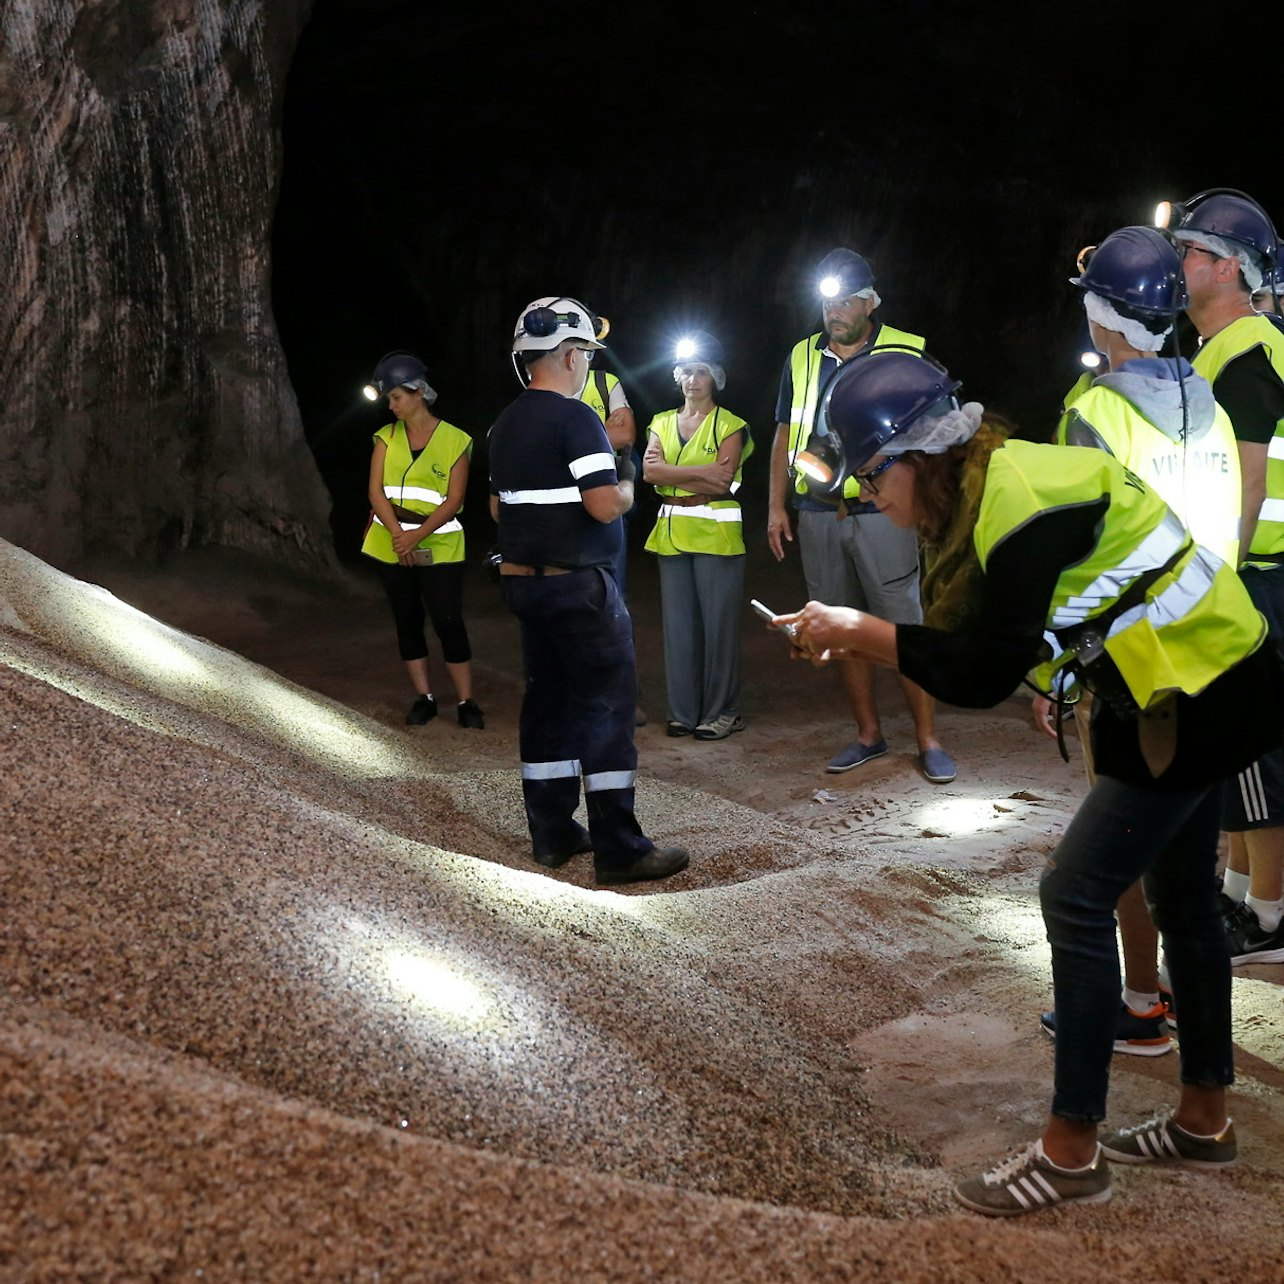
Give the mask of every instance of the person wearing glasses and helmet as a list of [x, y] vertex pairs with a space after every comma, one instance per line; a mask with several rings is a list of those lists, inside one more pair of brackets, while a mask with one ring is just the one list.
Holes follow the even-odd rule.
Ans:
[[482, 730], [485, 715], [473, 698], [470, 643], [462, 612], [466, 538], [459, 518], [467, 487], [472, 438], [431, 410], [437, 399], [423, 362], [408, 352], [391, 352], [381, 359], [363, 393], [370, 401], [384, 396], [396, 420], [375, 432], [368, 487], [372, 513], [360, 551], [375, 560], [394, 617], [399, 649], [416, 696], [404, 721], [421, 726], [437, 716], [437, 704], [430, 679], [425, 628], [425, 605], [442, 649], [442, 656], [458, 697], [457, 718], [460, 726]]
[[[633, 466], [628, 451], [613, 452], [599, 416], [579, 399], [606, 327], [577, 299], [547, 295], [528, 304], [519, 315], [512, 342], [512, 361], [526, 390], [497, 417], [488, 438], [491, 473], [491, 511], [498, 525], [499, 570], [504, 600], [520, 623], [526, 684], [518, 731], [523, 795], [535, 862], [547, 868], [561, 867], [575, 855], [593, 851], [596, 882], [609, 885], [667, 877], [687, 867], [688, 855], [682, 848], [659, 848], [645, 835], [634, 814], [637, 755], [634, 736], [637, 682], [631, 620], [612, 569], [623, 536], [621, 516], [633, 505]], [[582, 779], [588, 831], [575, 820]]]
[[[1186, 311], [1202, 340], [1192, 365], [1212, 386], [1215, 397], [1228, 414], [1238, 443], [1243, 489], [1243, 510], [1240, 535], [1240, 573], [1251, 597], [1266, 618], [1278, 645], [1284, 646], [1284, 333], [1266, 316], [1253, 310], [1252, 294], [1261, 287], [1272, 285], [1280, 269], [1276, 259], [1278, 240], [1272, 220], [1252, 198], [1225, 188], [1191, 196], [1182, 206], [1162, 205], [1159, 213], [1184, 251], [1183, 270], [1190, 303]], [[1230, 852], [1223, 884], [1233, 965], [1284, 962], [1284, 749], [1277, 749], [1247, 767], [1227, 789], [1223, 827], [1230, 835]]]
[[[854, 476], [888, 519], [941, 547], [962, 541], [971, 554], [928, 602], [925, 625], [897, 624], [863, 612], [815, 603], [772, 624], [793, 626], [797, 653], [820, 664], [854, 654], [897, 668], [942, 700], [976, 708], [1006, 699], [1027, 672], [1038, 689], [1054, 691], [1063, 669], [1096, 695], [1090, 730], [1097, 777], [1042, 872], [1039, 897], [1051, 950], [1057, 1018], [1054, 1088], [1048, 1125], [1025, 1151], [955, 1188], [959, 1202], [984, 1215], [1015, 1216], [1064, 1202], [1102, 1203], [1112, 1196], [1107, 1160], [1124, 1163], [1173, 1162], [1208, 1168], [1232, 1165], [1238, 1148], [1226, 1108], [1226, 1086], [1233, 1082], [1229, 956], [1216, 889], [1221, 781], [1280, 740], [1284, 676], [1264, 624], [1232, 567], [1200, 547], [1152, 487], [1104, 450], [1011, 440], [987, 430], [979, 404], [958, 404], [958, 382], [930, 360], [906, 353], [874, 352], [848, 364], [832, 381], [822, 412], [837, 447], [828, 470], [815, 460], [817, 476]], [[1165, 947], [1181, 1028], [1181, 1090], [1175, 1111], [1097, 1139], [1104, 1115], [1120, 982], [1113, 909], [1125, 888], [1142, 876]]]

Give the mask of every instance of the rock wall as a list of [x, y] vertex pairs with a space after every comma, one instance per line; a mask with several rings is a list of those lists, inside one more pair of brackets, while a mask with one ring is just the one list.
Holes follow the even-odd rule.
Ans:
[[298, 561], [328, 557], [327, 502], [304, 438], [270, 308], [269, 244], [281, 162], [280, 111], [286, 72], [312, 0], [57, 0], [7, 0], [0, 10], [0, 226], [7, 272], [0, 298], [0, 535], [58, 563], [74, 562], [82, 552], [120, 552], [152, 558], [181, 545], [223, 544]]

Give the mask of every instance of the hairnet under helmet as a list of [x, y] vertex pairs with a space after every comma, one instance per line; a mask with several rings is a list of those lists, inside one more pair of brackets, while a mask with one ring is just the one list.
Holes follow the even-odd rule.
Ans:
[[1152, 227], [1130, 226], [1113, 232], [1088, 254], [1081, 255], [1081, 262], [1086, 259], [1079, 276], [1070, 278], [1070, 284], [1122, 306], [1125, 315], [1132, 313], [1148, 317], [1173, 317], [1188, 306], [1180, 256], [1168, 237]]
[[1225, 258], [1234, 258], [1239, 262], [1244, 281], [1250, 291], [1256, 290], [1271, 276], [1276, 264], [1277, 238], [1273, 223], [1261, 206], [1247, 195], [1216, 191], [1190, 198], [1173, 233], [1176, 240], [1197, 245]]
[[1181, 240], [1181, 233], [1206, 233], [1238, 247], [1249, 250], [1261, 260], [1274, 260], [1277, 238], [1272, 221], [1262, 208], [1251, 198], [1224, 193], [1215, 193], [1202, 198], [1193, 198], [1175, 230]]
[[371, 377], [371, 383], [380, 394], [385, 394], [398, 386], [414, 386], [417, 380], [428, 381], [427, 367], [419, 358], [408, 352], [402, 351], [393, 351], [382, 357], [375, 367]]
[[980, 407], [974, 403], [961, 408], [954, 394], [960, 384], [942, 367], [917, 353], [874, 349], [843, 364], [831, 380], [820, 409], [826, 433], [822, 443], [832, 456], [828, 463], [834, 476], [828, 485], [835, 486], [875, 454], [921, 450], [937, 454], [970, 438], [980, 421]]
[[720, 342], [706, 331], [699, 330], [679, 340], [674, 349], [675, 367], [673, 373], [675, 382], [680, 383], [684, 367], [704, 366], [713, 378], [716, 390], [723, 391], [726, 382], [724, 350]]
[[818, 266], [816, 274], [817, 286], [823, 298], [840, 299], [873, 291], [875, 276], [871, 266], [864, 257], [844, 246], [829, 252]]
[[417, 356], [405, 351], [393, 351], [384, 355], [375, 367], [370, 380], [363, 390], [368, 399], [377, 400], [379, 396], [386, 395], [396, 388], [401, 386], [423, 390], [425, 402], [430, 405], [436, 401], [437, 393], [430, 385], [427, 367]]

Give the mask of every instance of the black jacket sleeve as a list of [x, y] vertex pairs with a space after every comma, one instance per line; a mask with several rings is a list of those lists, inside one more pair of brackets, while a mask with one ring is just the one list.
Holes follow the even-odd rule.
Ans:
[[938, 699], [962, 707], [989, 708], [1008, 696], [1037, 662], [1050, 603], [1061, 571], [1086, 557], [1096, 544], [1099, 525], [1109, 504], [1105, 497], [1089, 505], [1044, 512], [1011, 534], [991, 552], [978, 601], [965, 625], [952, 633], [923, 626], [901, 625], [897, 627], [899, 671]]

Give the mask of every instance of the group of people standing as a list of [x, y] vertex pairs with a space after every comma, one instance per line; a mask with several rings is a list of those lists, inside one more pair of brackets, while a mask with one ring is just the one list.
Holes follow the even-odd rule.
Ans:
[[[1280, 848], [1284, 819], [1284, 676], [1281, 671], [1284, 591], [1284, 328], [1278, 318], [1277, 237], [1269, 216], [1246, 195], [1221, 190], [1197, 194], [1171, 213], [1163, 229], [1127, 226], [1081, 256], [1077, 277], [1093, 342], [1108, 368], [1073, 388], [1054, 444], [1009, 440], [1010, 425], [957, 398], [958, 381], [924, 355], [874, 351], [841, 366], [822, 406], [826, 439], [801, 452], [797, 461], [822, 489], [849, 476], [895, 525], [916, 531], [932, 566], [924, 580], [925, 625], [911, 625], [815, 602], [777, 622], [790, 629], [798, 652], [819, 663], [856, 656], [891, 666], [940, 699], [981, 708], [1006, 697], [1025, 673], [1042, 694], [1038, 717], [1057, 735], [1062, 713], [1084, 690], [1093, 696], [1088, 733], [1091, 789], [1040, 876], [1040, 900], [1052, 954], [1055, 1007], [1041, 1022], [1055, 1040], [1054, 1090], [1047, 1125], [1027, 1149], [955, 1188], [960, 1203], [981, 1214], [1011, 1217], [1066, 1202], [1099, 1203], [1111, 1198], [1110, 1164], [1172, 1163], [1210, 1169], [1232, 1166], [1239, 1150], [1226, 1099], [1233, 1076], [1231, 966], [1284, 960]], [[1181, 1088], [1176, 1108], [1100, 1138], [1112, 1052], [1166, 1052], [1178, 1014]], [[1165, 352], [1182, 311], [1200, 335], [1193, 361]], [[1128, 903], [1134, 896], [1149, 929], [1130, 938]], [[1218, 878], [1219, 831], [1231, 832], [1231, 862]], [[1123, 929], [1126, 967], [1122, 999], [1115, 912]], [[1157, 933], [1164, 947], [1163, 989], [1155, 952]]]
[[[797, 537], [811, 602], [774, 622], [789, 631], [797, 657], [839, 665], [857, 736], [828, 761], [828, 771], [849, 771], [887, 752], [872, 686], [876, 666], [897, 672], [915, 725], [921, 771], [934, 783], [953, 780], [956, 766], [935, 735], [933, 699], [982, 708], [1008, 697], [1025, 676], [1040, 693], [1036, 720], [1059, 739], [1068, 707], [1090, 708], [1089, 794], [1044, 870], [1039, 893], [1052, 950], [1055, 1009], [1042, 1022], [1056, 1041], [1055, 1089], [1047, 1128], [1025, 1152], [957, 1187], [962, 1204], [986, 1215], [1017, 1215], [1061, 1202], [1101, 1202], [1111, 1197], [1109, 1162], [1227, 1166], [1238, 1151], [1225, 1100], [1233, 1075], [1230, 1017], [1231, 963], [1284, 961], [1284, 673], [1284, 325], [1254, 305], [1278, 306], [1276, 231], [1263, 210], [1240, 192], [1191, 197], [1164, 228], [1123, 227], [1081, 257], [1077, 277], [1093, 342], [1107, 368], [1070, 391], [1055, 443], [1016, 441], [1007, 421], [957, 397], [959, 382], [926, 353], [923, 337], [882, 323], [871, 265], [847, 248], [821, 262], [822, 330], [794, 346], [782, 375], [770, 465], [768, 545], [779, 560]], [[622, 569], [622, 516], [633, 507], [637, 458], [612, 388], [590, 377], [608, 325], [575, 298], [547, 296], [521, 310], [511, 350], [525, 389], [490, 429], [491, 495], [503, 596], [520, 623], [526, 683], [518, 749], [534, 861], [550, 869], [592, 851], [597, 882], [608, 885], [666, 877], [687, 867], [687, 852], [648, 839], [634, 814], [636, 673]], [[726, 378], [716, 339], [699, 333], [674, 358], [682, 405], [653, 419], [639, 466], [661, 499], [647, 547], [660, 556], [670, 735], [718, 739], [740, 730], [738, 644], [745, 550], [737, 489], [753, 444], [746, 423], [718, 403]], [[430, 547], [432, 575], [456, 558], [433, 544], [453, 536], [468, 439], [427, 414], [428, 393], [391, 366], [376, 381], [399, 420], [376, 434], [367, 552], [406, 571]], [[1179, 1009], [1182, 1091], [1177, 1109], [1098, 1141], [1112, 1051], [1165, 1051]], [[409, 591], [385, 574], [404, 658], [423, 699], [427, 665], [410, 639]], [[466, 635], [452, 643], [438, 630], [465, 726], [469, 706]], [[1182, 311], [1201, 336], [1194, 358], [1165, 354]], [[1231, 862], [1218, 878], [1218, 833], [1232, 832]], [[1126, 935], [1123, 988], [1115, 940], [1116, 910]], [[588, 828], [574, 819], [583, 788]]]

